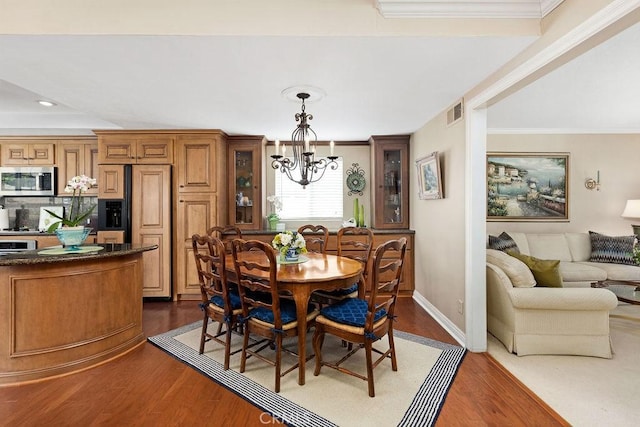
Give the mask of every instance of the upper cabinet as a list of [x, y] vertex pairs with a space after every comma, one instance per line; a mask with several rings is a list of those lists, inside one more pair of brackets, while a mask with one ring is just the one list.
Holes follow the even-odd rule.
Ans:
[[409, 174], [408, 170], [409, 154], [409, 135], [386, 135], [384, 136], [372, 136], [370, 140], [372, 159], [372, 167], [375, 177], [374, 186], [372, 194], [373, 227], [380, 229], [409, 229]]
[[204, 132], [198, 133], [187, 133], [178, 135], [176, 139], [175, 156], [176, 174], [176, 188], [179, 193], [200, 193], [219, 192], [222, 187], [226, 195], [226, 167], [225, 163], [226, 155], [225, 134], [219, 131]]
[[241, 229], [248, 229], [257, 230], [262, 228], [261, 191], [262, 163], [262, 152], [266, 139], [262, 136], [234, 136], [229, 138], [228, 165], [229, 176], [228, 183], [228, 193], [229, 224], [236, 226]]
[[168, 134], [163, 132], [145, 131], [93, 131], [98, 135], [99, 153], [99, 163], [104, 164], [172, 164], [173, 160], [174, 140], [175, 138], [173, 133]]
[[55, 165], [55, 146], [54, 142], [49, 142], [41, 140], [1, 140], [1, 154], [2, 166], [17, 166], [40, 165]]
[[[57, 194], [61, 195], [65, 194], [64, 190], [69, 180], [75, 176], [84, 175], [100, 180], [98, 169], [98, 144], [96, 138], [89, 138], [85, 140], [81, 139], [77, 140], [61, 140], [57, 142], [56, 148], [57, 154], [56, 154], [58, 170], [57, 183]], [[98, 195], [98, 183], [83, 194], [88, 195]]]

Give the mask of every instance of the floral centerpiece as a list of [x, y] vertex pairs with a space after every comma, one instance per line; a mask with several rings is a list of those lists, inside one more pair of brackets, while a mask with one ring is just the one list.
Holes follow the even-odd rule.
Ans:
[[275, 235], [274, 239], [272, 241], [272, 246], [279, 251], [281, 258], [287, 261], [296, 261], [301, 253], [305, 253], [307, 252], [305, 239], [301, 234], [295, 231], [285, 231]]
[[92, 204], [84, 211], [81, 210], [83, 205], [83, 198], [82, 193], [87, 191], [96, 183], [96, 179], [88, 177], [84, 175], [80, 175], [72, 178], [68, 183], [64, 190], [67, 193], [73, 193], [70, 208], [67, 217], [62, 217], [49, 210], [46, 210], [49, 214], [59, 220], [53, 222], [47, 229], [48, 232], [52, 232], [59, 228], [60, 224], [63, 227], [77, 227], [82, 225], [83, 223], [91, 214], [96, 205]]
[[271, 205], [271, 211], [267, 217], [267, 221], [271, 230], [276, 230], [276, 225], [280, 219], [278, 213], [282, 208], [282, 202], [279, 196], [273, 195], [267, 196], [267, 201], [269, 201]]

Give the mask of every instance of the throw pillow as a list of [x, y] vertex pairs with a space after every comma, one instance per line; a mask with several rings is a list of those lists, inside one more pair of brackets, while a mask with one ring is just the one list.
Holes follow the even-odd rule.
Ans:
[[559, 269], [560, 260], [545, 260], [513, 252], [506, 252], [510, 255], [520, 260], [529, 267], [539, 287], [554, 287], [559, 288], [563, 287], [562, 278]]
[[535, 279], [531, 271], [524, 263], [502, 251], [487, 249], [486, 252], [486, 262], [501, 268], [511, 281], [513, 287], [526, 287], [530, 288], [536, 285]]
[[488, 248], [503, 251], [511, 251], [515, 252], [520, 253], [519, 249], [515, 241], [506, 232], [502, 232], [499, 236], [495, 236], [489, 235], [488, 240]]
[[629, 265], [636, 265], [633, 256], [633, 250], [636, 239], [636, 235], [624, 236], [608, 236], [593, 231], [589, 231], [591, 243], [591, 254], [590, 261], [594, 262], [611, 263]]

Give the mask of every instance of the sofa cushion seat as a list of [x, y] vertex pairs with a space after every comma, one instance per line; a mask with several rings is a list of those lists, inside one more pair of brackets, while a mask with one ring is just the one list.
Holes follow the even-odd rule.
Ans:
[[607, 272], [603, 269], [599, 267], [600, 263], [580, 262], [572, 262], [560, 261], [560, 273], [564, 282], [574, 282], [595, 281], [607, 279]]
[[640, 280], [640, 267], [628, 265], [610, 263], [592, 262], [586, 261], [572, 264], [580, 264], [589, 267], [597, 268], [605, 272], [605, 279], [595, 279], [598, 280]]

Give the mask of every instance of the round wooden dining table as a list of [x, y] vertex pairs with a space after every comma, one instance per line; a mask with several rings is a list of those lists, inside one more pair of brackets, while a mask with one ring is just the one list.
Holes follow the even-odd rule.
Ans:
[[[360, 262], [349, 258], [328, 254], [313, 253], [309, 252], [301, 256], [301, 262], [295, 263], [279, 263], [277, 270], [277, 287], [281, 291], [290, 293], [295, 303], [298, 322], [298, 329], [299, 385], [305, 385], [306, 346], [307, 324], [306, 316], [311, 293], [317, 290], [334, 290], [351, 286], [355, 283], [359, 282], [359, 295], [364, 296], [363, 266]], [[227, 257], [226, 266], [229, 271], [234, 270], [232, 257]], [[255, 270], [257, 278], [269, 279], [267, 275]], [[263, 257], [259, 253], [255, 255]]]

